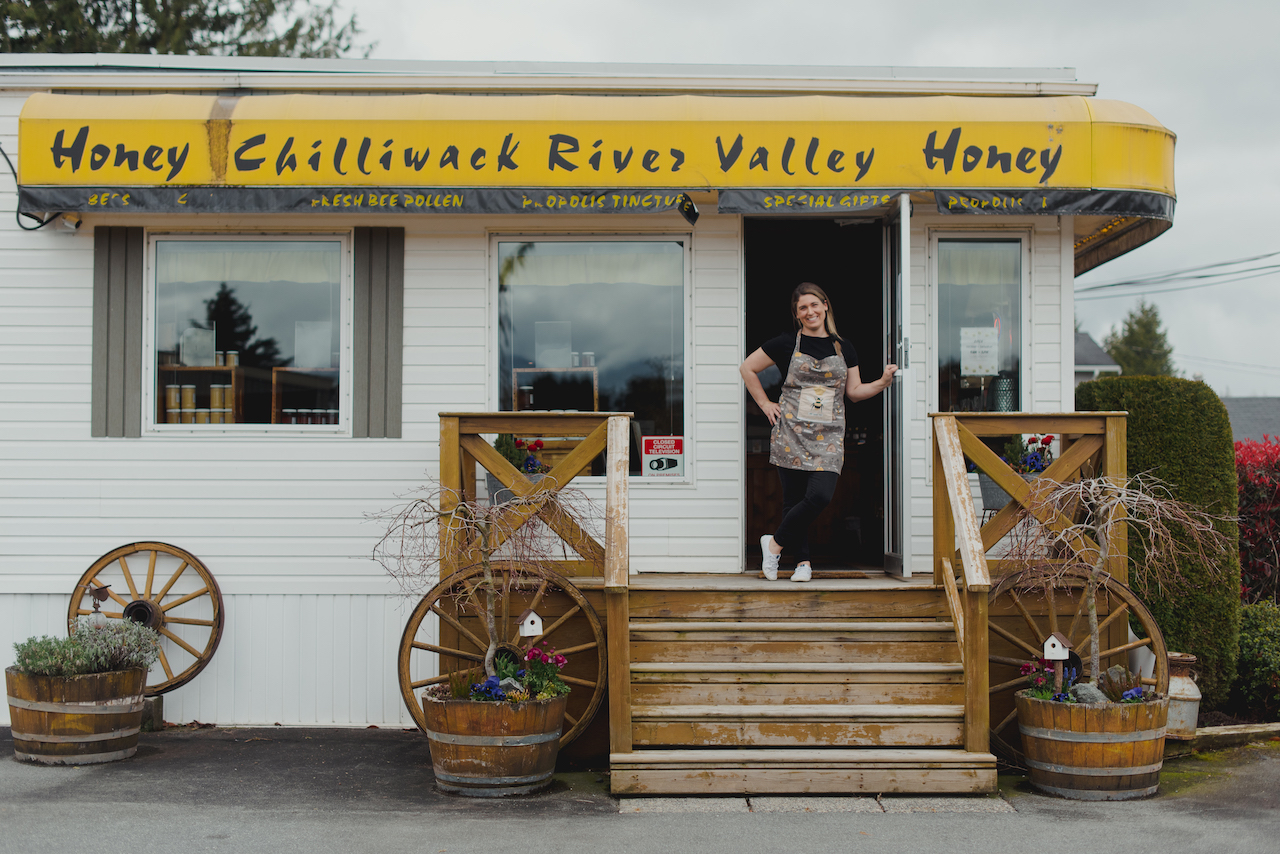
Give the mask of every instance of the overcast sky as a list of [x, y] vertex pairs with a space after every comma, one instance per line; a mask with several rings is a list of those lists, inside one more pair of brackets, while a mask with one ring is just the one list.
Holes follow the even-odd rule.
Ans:
[[[1175, 166], [1178, 198], [1174, 227], [1156, 240], [1079, 278], [1077, 287], [1280, 251], [1280, 221], [1271, 210], [1280, 191], [1280, 4], [1272, 2], [1071, 2], [863, 2], [852, 0], [493, 0], [477, 3], [396, 0], [344, 0], [347, 8], [357, 8], [364, 41], [377, 41], [373, 59], [965, 66], [1074, 67], [1079, 81], [1099, 84], [1098, 97], [1128, 101], [1147, 110], [1178, 135]], [[1280, 397], [1280, 270], [1249, 281], [1145, 296], [1158, 307], [1183, 376], [1202, 375], [1220, 395]], [[1077, 302], [1077, 320], [1099, 343], [1138, 301], [1138, 295]], [[1258, 264], [1277, 264], [1280, 255]]]

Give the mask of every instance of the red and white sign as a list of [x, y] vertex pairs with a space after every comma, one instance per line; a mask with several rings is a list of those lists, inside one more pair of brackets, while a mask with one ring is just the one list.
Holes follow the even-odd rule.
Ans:
[[642, 440], [642, 476], [647, 477], [684, 477], [684, 467], [683, 436], [644, 436]]

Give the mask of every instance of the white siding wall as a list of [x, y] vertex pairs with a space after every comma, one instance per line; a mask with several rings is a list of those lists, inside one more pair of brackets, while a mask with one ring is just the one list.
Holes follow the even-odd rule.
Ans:
[[913, 573], [930, 573], [932, 554], [932, 475], [931, 435], [928, 414], [937, 408], [936, 295], [932, 239], [949, 233], [980, 234], [1006, 229], [1026, 238], [1024, 260], [1029, 255], [1028, 269], [1024, 273], [1024, 286], [1029, 288], [1029, 308], [1023, 323], [1024, 338], [1023, 407], [1029, 412], [1065, 412], [1074, 410], [1074, 386], [1071, 380], [1074, 319], [1072, 245], [1071, 217], [983, 217], [939, 216], [917, 208], [911, 223], [911, 319], [912, 363], [915, 380], [915, 411], [910, 430], [910, 455]]
[[[396, 440], [266, 437], [145, 437], [141, 439], [94, 439], [89, 436], [93, 226], [106, 224], [183, 227], [171, 217], [121, 219], [89, 214], [79, 232], [20, 232], [11, 218], [0, 217], [0, 666], [11, 664], [15, 639], [65, 633], [65, 611], [74, 583], [94, 559], [119, 545], [147, 538], [170, 542], [197, 554], [209, 567], [223, 590], [227, 619], [222, 645], [205, 671], [166, 698], [166, 717], [174, 722], [399, 725], [409, 720], [397, 694], [394, 656], [408, 608], [369, 557], [378, 529], [363, 518], [438, 471], [438, 412], [482, 410], [496, 405], [496, 379], [488, 338], [492, 307], [488, 251], [490, 233], [601, 232], [601, 218], [369, 218], [360, 223], [406, 227], [406, 263], [403, 439]], [[739, 218], [707, 214], [699, 220], [691, 251], [692, 375], [686, 428], [692, 441], [688, 483], [636, 483], [632, 490], [632, 567], [637, 571], [739, 571], [741, 567], [741, 392], [736, 367], [741, 358], [742, 321]], [[347, 229], [356, 223], [339, 218], [206, 218], [189, 225], [203, 229]], [[673, 215], [608, 218], [609, 231], [689, 234], [685, 221]], [[20, 98], [0, 97], [0, 143], [15, 158]], [[16, 208], [15, 183], [7, 174], [0, 177], [0, 211]]]

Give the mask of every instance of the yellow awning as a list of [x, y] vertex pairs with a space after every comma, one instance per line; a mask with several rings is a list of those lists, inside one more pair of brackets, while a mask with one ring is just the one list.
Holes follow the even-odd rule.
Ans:
[[34, 94], [25, 103], [19, 122], [19, 175], [22, 187], [236, 187], [692, 189], [770, 188], [850, 190], [1120, 190], [1174, 197], [1173, 134], [1142, 109], [1120, 102], [1080, 97], [602, 96], [544, 95], [483, 97], [460, 95], [353, 96], [292, 95], [231, 98], [188, 95], [94, 96]]

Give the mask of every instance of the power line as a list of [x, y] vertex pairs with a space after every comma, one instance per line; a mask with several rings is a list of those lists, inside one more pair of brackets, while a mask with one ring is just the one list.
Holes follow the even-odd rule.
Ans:
[[1166, 279], [1183, 278], [1188, 274], [1221, 267], [1232, 266], [1249, 263], [1280, 255], [1280, 251], [1275, 251], [1258, 255], [1227, 261], [1218, 262], [1186, 268], [1107, 282], [1097, 283], [1081, 290], [1124, 286], [1142, 284], [1154, 284]]
[[[1076, 301], [1084, 301], [1117, 298], [1125, 298], [1137, 295], [1156, 294], [1161, 294], [1225, 284], [1264, 277], [1280, 272], [1280, 264], [1274, 267], [1258, 268], [1263, 271], [1249, 275], [1217, 281], [1213, 281], [1175, 287], [1125, 291], [1121, 293], [1091, 294], [1085, 293], [1076, 297]], [[1083, 288], [1076, 290], [1077, 295], [1096, 288]], [[1223, 275], [1235, 275], [1233, 273]]]

